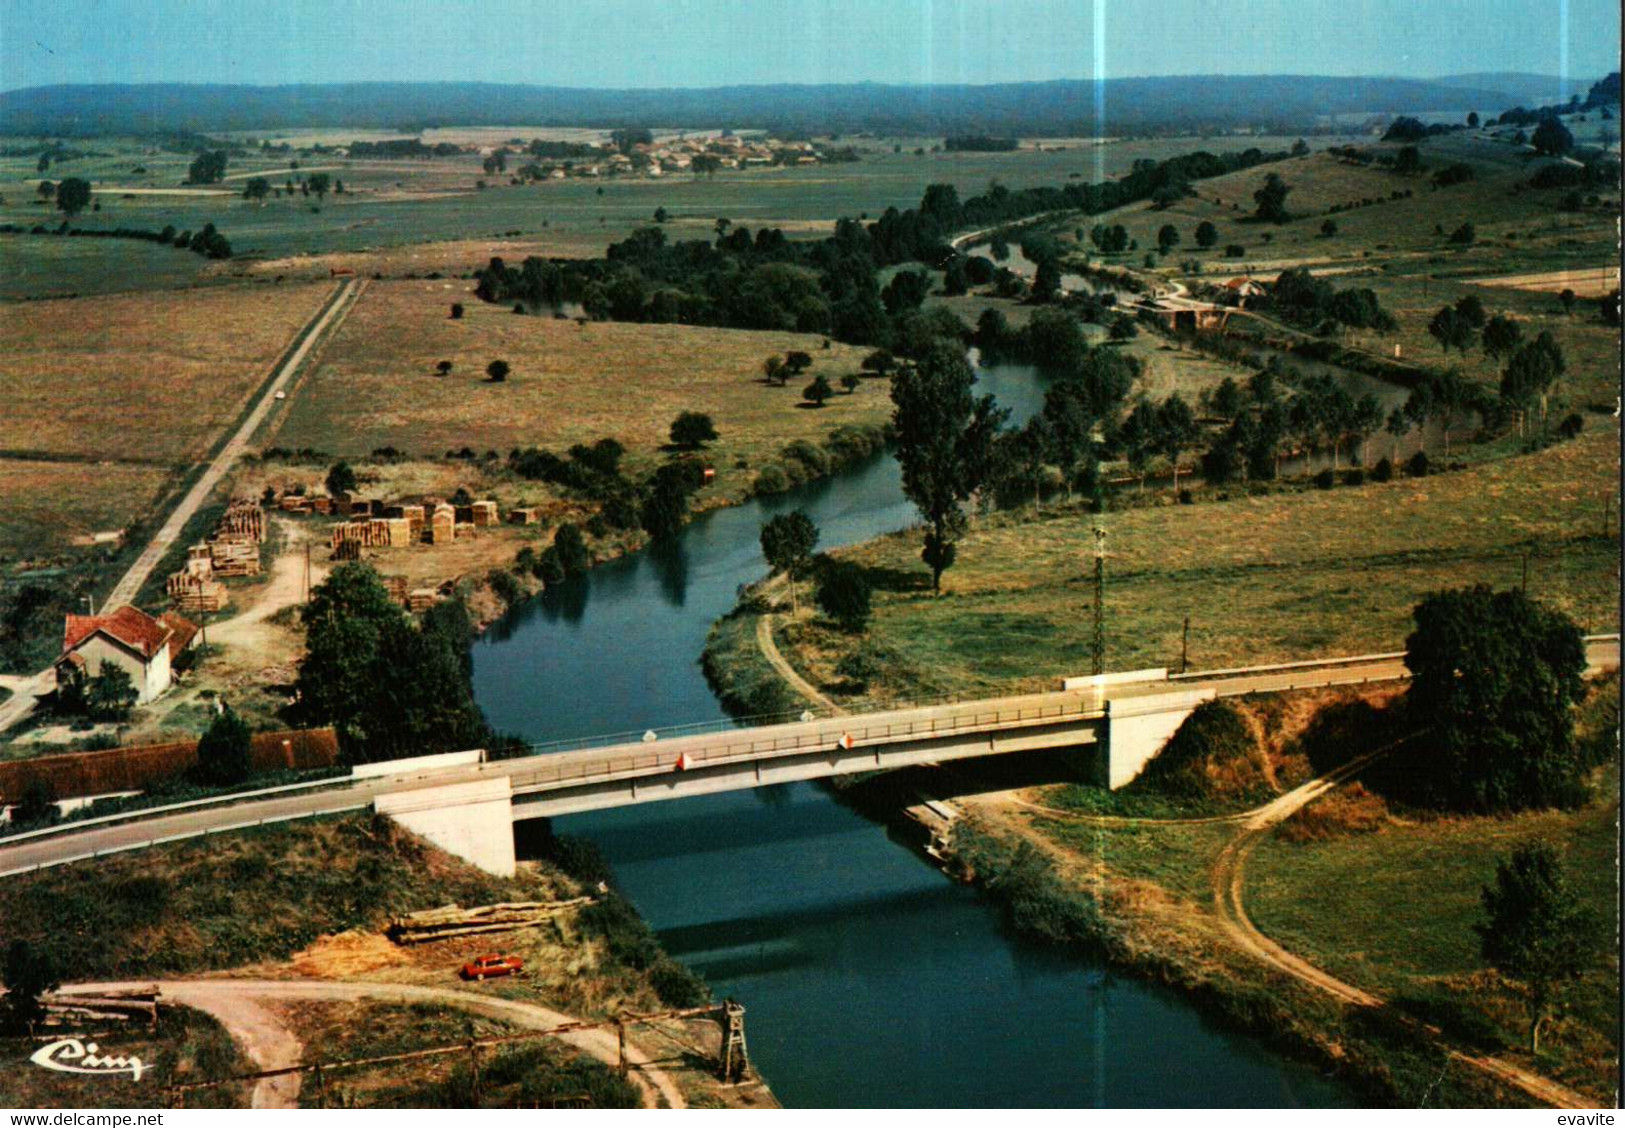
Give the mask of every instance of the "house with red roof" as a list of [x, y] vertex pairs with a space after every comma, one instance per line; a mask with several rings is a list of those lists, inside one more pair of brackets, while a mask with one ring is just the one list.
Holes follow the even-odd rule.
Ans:
[[128, 604], [101, 615], [67, 615], [62, 653], [55, 665], [58, 690], [75, 683], [81, 686], [110, 663], [126, 670], [138, 694], [136, 704], [146, 704], [166, 692], [172, 682], [172, 662], [190, 645], [198, 630], [194, 624], [171, 613], [157, 619]]

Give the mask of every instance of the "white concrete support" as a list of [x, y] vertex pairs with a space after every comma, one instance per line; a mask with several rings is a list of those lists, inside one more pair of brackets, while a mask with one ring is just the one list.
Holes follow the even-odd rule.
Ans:
[[1102, 783], [1113, 791], [1132, 781], [1158, 753], [1198, 705], [1215, 697], [1215, 690], [1209, 687], [1171, 693], [1128, 697], [1106, 701], [1105, 754], [1102, 758]]
[[516, 871], [510, 779], [505, 775], [463, 784], [448, 784], [377, 795], [374, 801], [374, 811], [388, 816], [443, 849], [499, 876], [512, 876]]

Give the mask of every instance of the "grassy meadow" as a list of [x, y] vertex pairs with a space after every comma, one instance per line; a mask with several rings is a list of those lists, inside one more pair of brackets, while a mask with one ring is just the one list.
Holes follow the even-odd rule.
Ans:
[[[1600, 798], [1579, 811], [1537, 811], [1502, 818], [1433, 816], [1413, 813], [1389, 819], [1376, 832], [1296, 843], [1277, 834], [1259, 845], [1247, 866], [1247, 905], [1256, 925], [1267, 935], [1344, 980], [1399, 1000], [1447, 1000], [1446, 1009], [1477, 1015], [1489, 1038], [1514, 1056], [1527, 1057], [1527, 1022], [1517, 993], [1485, 966], [1472, 925], [1484, 919], [1479, 890], [1494, 880], [1496, 862], [1524, 842], [1543, 837], [1559, 847], [1574, 891], [1595, 913], [1595, 965], [1567, 994], [1565, 1008], [1544, 1034], [1542, 1053], [1529, 1067], [1600, 1098], [1612, 1097], [1619, 1047], [1619, 965], [1613, 941], [1617, 884], [1618, 781], [1612, 772], [1599, 788]], [[1609, 682], [1595, 692], [1617, 695], [1618, 682]]]
[[[655, 459], [669, 440], [668, 425], [684, 409], [711, 414], [721, 438], [708, 446], [707, 461], [717, 469], [716, 493], [738, 496], [748, 489], [757, 469], [792, 439], [819, 440], [840, 424], [885, 422], [892, 408], [885, 382], [865, 380], [852, 395], [839, 390], [839, 376], [857, 371], [866, 350], [837, 344], [825, 350], [818, 336], [654, 324], [590, 323], [513, 314], [506, 308], [479, 303], [461, 283], [419, 281], [372, 284], [296, 394], [279, 432], [267, 442], [355, 457], [389, 445], [418, 458], [437, 458], [466, 446], [480, 452], [538, 445], [559, 451], [609, 435], [622, 442], [633, 461]], [[764, 358], [790, 350], [805, 350], [815, 361], [809, 371], [785, 387], [765, 383], [760, 371]], [[822, 409], [802, 406], [801, 388], [822, 372], [838, 390]], [[485, 367], [494, 359], [507, 360], [513, 371], [502, 385], [487, 381]], [[466, 317], [454, 320], [447, 314], [452, 300], [465, 303]], [[451, 360], [454, 370], [442, 379], [434, 370], [438, 360]]]
[[[1391, 650], [1402, 647], [1414, 603], [1429, 591], [1479, 581], [1503, 588], [1519, 583], [1527, 553], [1531, 593], [1573, 617], [1588, 633], [1618, 630], [1618, 517], [1603, 536], [1604, 507], [1618, 474], [1618, 432], [1593, 417], [1592, 429], [1577, 441], [1440, 475], [1324, 491], [1299, 490], [1173, 506], [1166, 495], [1153, 495], [1147, 504], [1107, 514], [1106, 666], [1109, 670], [1178, 665], [1184, 618], [1190, 617], [1190, 665], [1196, 669]], [[868, 567], [876, 587], [872, 624], [862, 640], [806, 620], [784, 630], [794, 662], [818, 684], [839, 686], [835, 664], [857, 648], [876, 656], [886, 672], [869, 694], [961, 693], [979, 695], [1052, 685], [1056, 678], [1088, 670], [1091, 654], [1093, 517], [1080, 507], [1056, 506], [1039, 515], [1023, 510], [981, 519], [960, 544], [957, 562], [944, 576], [944, 596], [932, 597], [917, 530], [880, 538], [839, 553]]]
[[5, 411], [0, 414], [0, 452], [174, 465], [202, 457], [263, 382], [273, 364], [332, 290], [327, 285], [269, 285], [244, 288], [127, 294], [87, 302], [51, 301], [0, 304], [0, 336], [6, 340]]

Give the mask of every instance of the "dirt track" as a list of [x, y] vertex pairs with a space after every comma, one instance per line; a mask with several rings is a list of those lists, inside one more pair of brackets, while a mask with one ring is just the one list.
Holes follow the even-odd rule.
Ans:
[[[227, 1028], [261, 1069], [274, 1069], [298, 1063], [302, 1046], [273, 1013], [257, 1005], [256, 1000], [277, 999], [345, 1001], [371, 999], [402, 1003], [430, 1003], [454, 1007], [535, 1030], [546, 1030], [578, 1020], [538, 1005], [463, 990], [388, 983], [352, 983], [308, 980], [210, 979], [206, 980], [159, 980], [156, 985], [163, 996], [211, 1014]], [[686, 1101], [677, 1084], [642, 1051], [628, 1044], [629, 1080], [639, 1089], [646, 1107], [687, 1108]], [[558, 1039], [613, 1067], [619, 1063], [619, 1044], [613, 1030], [597, 1029], [563, 1033]], [[297, 1074], [284, 1078], [266, 1078], [255, 1087], [253, 1107], [296, 1107], [300, 1078]], [[152, 987], [152, 980], [111, 983], [84, 983], [63, 988], [60, 994], [92, 994]]]

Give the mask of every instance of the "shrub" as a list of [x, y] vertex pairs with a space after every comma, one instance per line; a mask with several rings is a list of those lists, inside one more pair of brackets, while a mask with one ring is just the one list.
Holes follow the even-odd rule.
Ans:
[[1333, 471], [1329, 468], [1321, 471], [1315, 475], [1313, 480], [1316, 488], [1324, 490], [1331, 490], [1336, 484], [1336, 477]]
[[450, 308], [450, 319], [461, 319], [464, 315], [464, 306], [460, 303], [453, 303]]
[[1406, 473], [1413, 477], [1426, 477], [1430, 471], [1430, 461], [1424, 451], [1417, 451], [1406, 463]]
[[830, 455], [823, 449], [807, 440], [795, 440], [782, 450], [781, 457], [788, 462], [799, 463], [806, 471], [805, 477], [816, 477], [826, 475], [831, 468]]
[[1358, 486], [1363, 484], [1365, 477], [1364, 469], [1356, 467], [1352, 468], [1345, 472], [1344, 477], [1344, 483], [1349, 486]]
[[232, 710], [226, 709], [216, 717], [202, 737], [197, 748], [197, 760], [193, 773], [199, 783], [216, 786], [230, 786], [244, 782], [252, 772], [252, 738], [248, 725]]
[[487, 575], [487, 581], [494, 594], [505, 604], [512, 605], [520, 601], [525, 593], [521, 584], [511, 571], [503, 569], [494, 569]]
[[1198, 706], [1131, 787], [1143, 790], [1154, 790], [1176, 798], [1200, 799], [1267, 792], [1269, 788], [1262, 771], [1254, 736], [1235, 706], [1218, 699]]
[[820, 609], [844, 629], [853, 632], [861, 631], [867, 623], [871, 610], [871, 587], [865, 570], [854, 562], [825, 559], [820, 570], [820, 576], [815, 598]]
[[560, 525], [556, 531], [552, 547], [557, 549], [560, 562], [567, 575], [574, 575], [586, 571], [590, 566], [591, 558], [580, 528], [573, 523], [567, 522]]
[[1393, 462], [1385, 456], [1373, 467], [1372, 474], [1373, 481], [1381, 483], [1390, 481], [1393, 477], [1394, 471]]
[[1566, 439], [1572, 439], [1577, 438], [1584, 428], [1584, 419], [1579, 413], [1570, 413], [1561, 422], [1558, 429], [1561, 436]]

